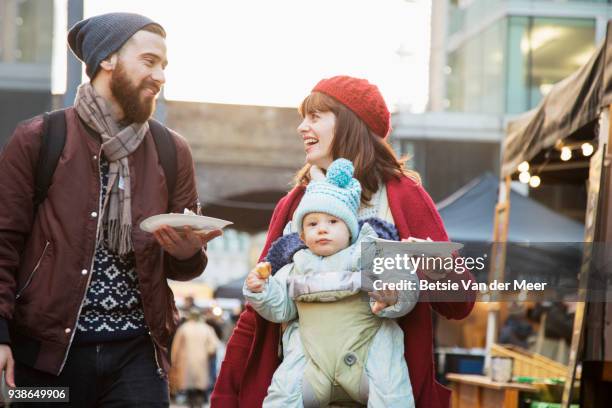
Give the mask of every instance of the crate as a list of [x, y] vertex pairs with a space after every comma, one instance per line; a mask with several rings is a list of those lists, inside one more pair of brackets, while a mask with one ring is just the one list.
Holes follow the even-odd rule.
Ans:
[[491, 348], [491, 356], [509, 357], [513, 359], [513, 377], [521, 376], [541, 378], [554, 378], [565, 379], [569, 367], [543, 356], [528, 351], [519, 347], [506, 345], [493, 344]]

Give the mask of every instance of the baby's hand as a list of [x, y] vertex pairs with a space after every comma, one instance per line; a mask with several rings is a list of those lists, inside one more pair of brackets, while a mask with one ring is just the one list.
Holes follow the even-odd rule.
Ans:
[[259, 293], [263, 291], [264, 285], [266, 281], [270, 274], [270, 263], [259, 263], [251, 271], [247, 276], [246, 281], [247, 287], [251, 292], [255, 293]]
[[377, 314], [384, 309], [389, 306], [396, 304], [398, 300], [398, 291], [394, 290], [382, 290], [380, 291], [368, 292], [368, 295], [375, 300], [374, 304], [371, 304], [371, 309], [374, 314]]

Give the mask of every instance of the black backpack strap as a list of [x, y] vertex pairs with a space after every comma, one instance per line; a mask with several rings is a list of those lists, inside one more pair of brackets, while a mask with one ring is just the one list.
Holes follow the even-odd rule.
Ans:
[[150, 119], [148, 122], [157, 149], [159, 160], [165, 175], [168, 192], [169, 204], [173, 195], [177, 178], [177, 159], [176, 146], [171, 133], [167, 128], [155, 119]]
[[42, 140], [36, 172], [35, 179], [34, 207], [35, 211], [40, 204], [45, 200], [56, 167], [64, 147], [66, 138], [66, 127], [65, 110], [61, 109], [43, 114], [43, 125]]

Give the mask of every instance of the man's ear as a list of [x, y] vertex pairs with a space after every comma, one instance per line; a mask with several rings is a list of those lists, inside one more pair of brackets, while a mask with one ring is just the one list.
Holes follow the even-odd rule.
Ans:
[[118, 58], [116, 52], [100, 62], [100, 68], [106, 71], [111, 71], [115, 69], [117, 62]]

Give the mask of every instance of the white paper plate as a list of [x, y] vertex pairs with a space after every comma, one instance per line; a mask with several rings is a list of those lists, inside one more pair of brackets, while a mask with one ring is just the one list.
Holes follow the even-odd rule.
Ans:
[[394, 252], [399, 251], [413, 255], [440, 256], [451, 255], [453, 252], [463, 248], [464, 244], [455, 242], [446, 242], [424, 241], [418, 242], [396, 241], [389, 240], [378, 238], [376, 238], [376, 242], [395, 244], [391, 247]]
[[228, 221], [211, 217], [187, 214], [170, 213], [172, 214], [161, 214], [150, 217], [144, 220], [140, 224], [140, 228], [145, 231], [151, 233], [163, 225], [167, 225], [174, 228], [180, 228], [184, 226], [189, 226], [195, 230], [202, 231], [211, 231], [217, 229], [221, 229], [234, 223]]

